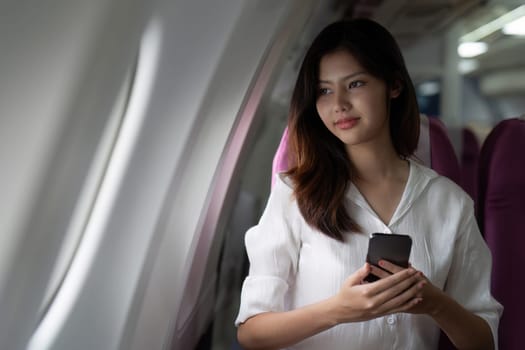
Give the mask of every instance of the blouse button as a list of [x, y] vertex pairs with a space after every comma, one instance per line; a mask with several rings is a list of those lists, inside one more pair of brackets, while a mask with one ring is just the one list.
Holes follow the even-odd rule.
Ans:
[[387, 323], [390, 325], [392, 325], [396, 323], [396, 321], [395, 316], [388, 316], [387, 319]]

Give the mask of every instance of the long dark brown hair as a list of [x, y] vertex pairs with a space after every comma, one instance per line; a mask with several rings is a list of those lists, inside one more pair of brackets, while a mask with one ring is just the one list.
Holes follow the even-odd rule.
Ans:
[[389, 121], [390, 133], [394, 148], [398, 155], [403, 158], [411, 156], [416, 149], [419, 135], [419, 112], [414, 88], [408, 73], [400, 50], [393, 36], [384, 28], [376, 22], [366, 19], [355, 19], [335, 22], [324, 29], [314, 40], [306, 54], [299, 72], [292, 97], [288, 122], [290, 167], [287, 173], [294, 183], [294, 193], [300, 210], [307, 223], [330, 237], [340, 241], [344, 240], [343, 233], [351, 231], [361, 232], [360, 228], [352, 218], [345, 205], [345, 194], [353, 173], [351, 163], [343, 143], [326, 128], [317, 112], [316, 105], [319, 86], [319, 65], [322, 57], [337, 50], [346, 50], [353, 55], [368, 73], [384, 81], [388, 89], [395, 86], [401, 88], [400, 96], [391, 100]]

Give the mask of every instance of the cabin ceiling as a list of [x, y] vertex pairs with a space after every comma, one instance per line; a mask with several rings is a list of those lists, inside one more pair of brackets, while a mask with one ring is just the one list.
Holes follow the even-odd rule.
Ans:
[[[344, 18], [364, 17], [371, 18], [382, 24], [390, 30], [403, 50], [408, 50], [434, 37], [438, 37], [453, 26], [459, 24], [461, 35], [469, 32], [519, 6], [524, 4], [522, 0], [382, 0], [335, 0], [336, 5], [341, 9]], [[499, 31], [482, 40], [489, 44], [489, 51], [476, 58], [478, 67], [472, 75], [480, 75], [504, 69], [525, 69], [525, 61], [521, 59], [525, 53], [525, 38], [505, 35]]]
[[396, 38], [401, 47], [407, 48], [428, 36], [437, 34], [448, 27], [458, 19], [463, 17], [474, 10], [482, 6], [486, 1], [480, 0], [367, 0], [352, 0], [348, 1], [339, 1], [343, 9], [343, 17], [349, 18], [364, 17], [371, 18], [382, 24], [389, 29]]

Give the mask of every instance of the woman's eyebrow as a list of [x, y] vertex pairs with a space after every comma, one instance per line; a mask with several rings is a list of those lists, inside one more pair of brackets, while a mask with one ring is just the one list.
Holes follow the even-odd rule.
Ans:
[[[366, 74], [366, 71], [359, 71], [345, 76], [339, 79], [338, 80], [338, 81], [342, 81], [347, 80], [359, 75]], [[327, 80], [319, 80], [319, 83], [331, 83], [331, 81]]]

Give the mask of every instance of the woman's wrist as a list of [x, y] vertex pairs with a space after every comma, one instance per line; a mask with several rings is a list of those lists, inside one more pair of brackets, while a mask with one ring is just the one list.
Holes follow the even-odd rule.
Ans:
[[325, 321], [327, 327], [330, 328], [335, 326], [344, 322], [343, 318], [341, 314], [339, 304], [338, 297], [337, 295], [327, 299], [320, 303], [320, 312], [318, 316]]
[[434, 296], [432, 302], [430, 303], [431, 307], [427, 314], [435, 320], [436, 320], [444, 316], [444, 313], [450, 308], [446, 306], [453, 302], [444, 292], [440, 290], [435, 287], [435, 291]]

